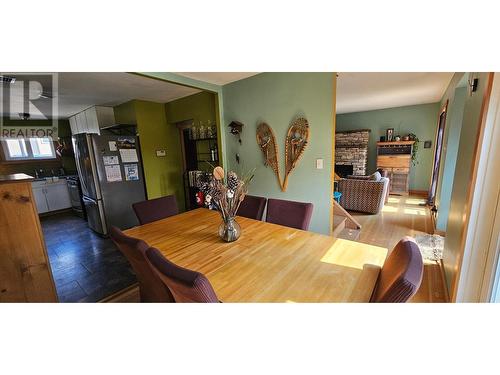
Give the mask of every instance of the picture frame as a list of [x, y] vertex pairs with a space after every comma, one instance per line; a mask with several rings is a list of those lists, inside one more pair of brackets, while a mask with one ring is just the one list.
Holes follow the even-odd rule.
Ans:
[[392, 128], [388, 128], [386, 131], [386, 140], [387, 142], [391, 142], [393, 141], [394, 129]]

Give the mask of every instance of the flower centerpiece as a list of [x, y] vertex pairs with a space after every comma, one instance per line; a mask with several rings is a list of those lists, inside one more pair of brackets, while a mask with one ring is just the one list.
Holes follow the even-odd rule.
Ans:
[[241, 179], [235, 172], [230, 172], [226, 174], [223, 168], [219, 166], [214, 168], [212, 177], [206, 182], [201, 183], [200, 190], [205, 194], [205, 204], [208, 208], [218, 210], [223, 220], [219, 228], [219, 235], [224, 241], [229, 242], [237, 240], [240, 236], [241, 232], [241, 228], [235, 219], [236, 214], [240, 205], [248, 191], [248, 185], [253, 177], [253, 173], [249, 173]]

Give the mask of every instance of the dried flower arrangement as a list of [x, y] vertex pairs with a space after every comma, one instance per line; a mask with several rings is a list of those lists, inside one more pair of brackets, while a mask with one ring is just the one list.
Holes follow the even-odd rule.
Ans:
[[205, 205], [209, 208], [218, 210], [221, 215], [223, 222], [219, 228], [219, 234], [222, 239], [228, 242], [234, 241], [238, 239], [241, 233], [240, 225], [235, 220], [236, 213], [248, 190], [248, 185], [253, 177], [253, 170], [241, 178], [236, 173], [232, 171], [226, 174], [223, 168], [219, 166], [214, 168], [212, 178], [207, 182], [201, 183], [199, 188], [205, 194]]

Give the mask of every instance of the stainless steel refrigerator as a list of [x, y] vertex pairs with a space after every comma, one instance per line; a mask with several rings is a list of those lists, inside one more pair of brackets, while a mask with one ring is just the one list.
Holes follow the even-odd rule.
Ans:
[[132, 208], [133, 203], [145, 200], [146, 196], [140, 151], [137, 137], [126, 135], [77, 134], [72, 137], [77, 168], [80, 179], [84, 203], [88, 221], [89, 227], [101, 235], [107, 235], [112, 225], [122, 229], [129, 228], [139, 224]]

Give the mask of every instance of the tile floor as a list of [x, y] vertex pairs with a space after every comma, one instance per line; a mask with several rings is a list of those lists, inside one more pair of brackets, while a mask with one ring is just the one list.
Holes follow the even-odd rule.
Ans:
[[136, 278], [126, 258], [122, 255], [109, 238], [102, 238], [87, 227], [87, 222], [70, 212], [41, 217], [41, 223], [45, 238], [49, 259], [60, 302], [95, 302], [131, 285], [136, 282]]

